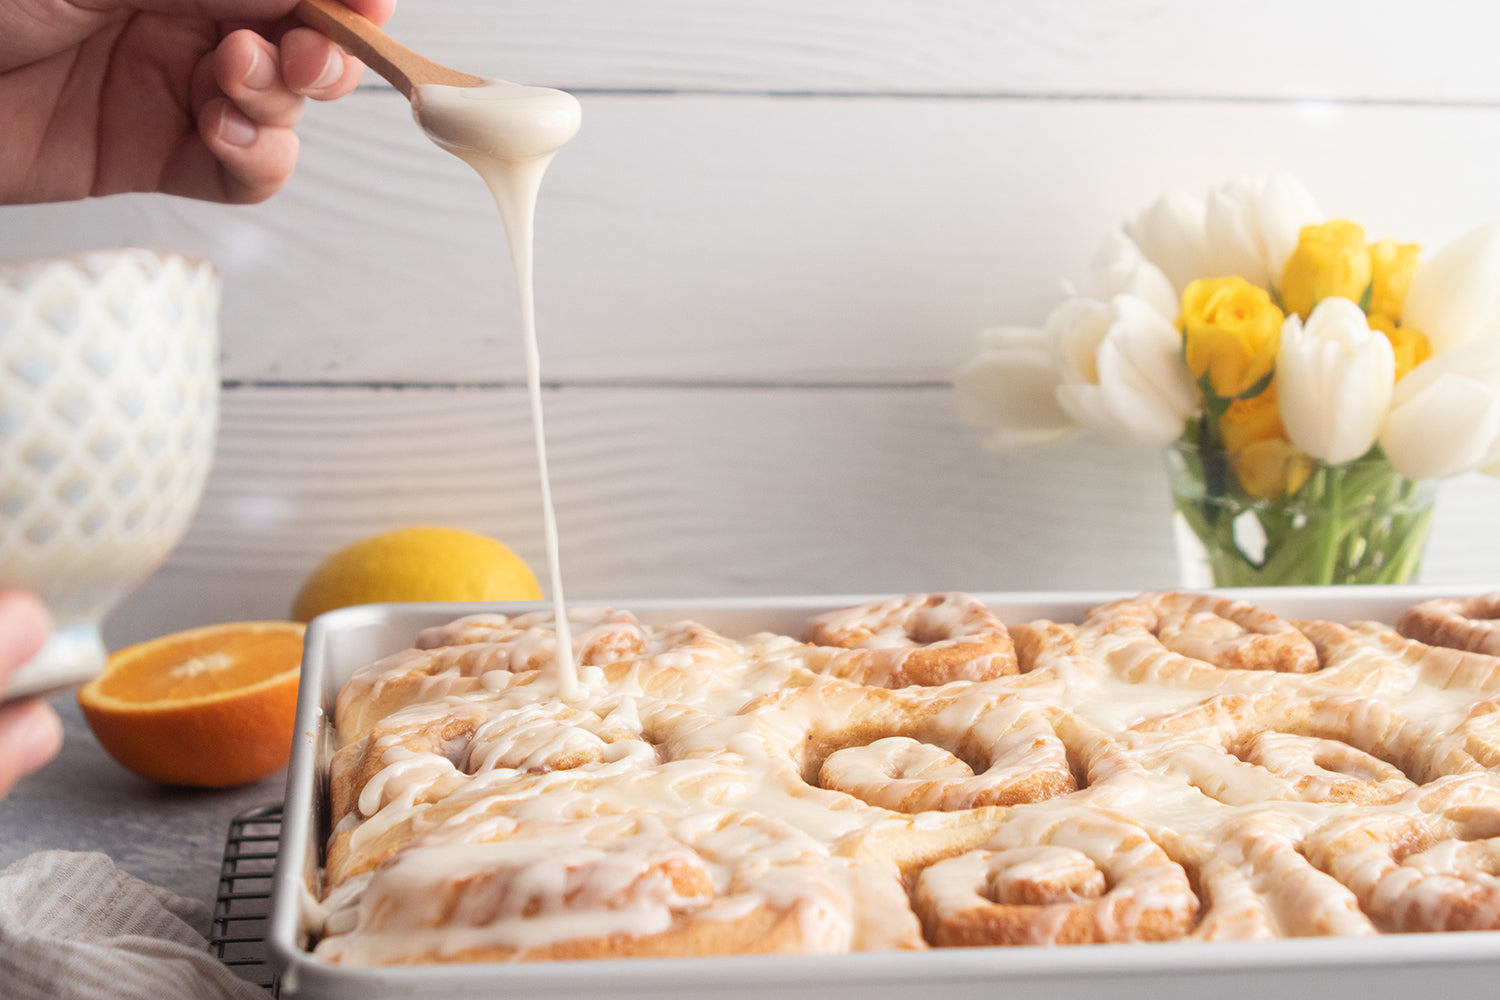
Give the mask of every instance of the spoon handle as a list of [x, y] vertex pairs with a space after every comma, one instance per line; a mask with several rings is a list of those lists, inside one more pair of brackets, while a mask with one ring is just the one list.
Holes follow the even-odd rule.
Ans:
[[475, 87], [484, 84], [484, 78], [461, 72], [435, 62], [401, 45], [371, 22], [335, 0], [300, 0], [293, 14], [305, 24], [332, 40], [388, 81], [410, 100], [415, 86], [428, 83], [464, 87]]

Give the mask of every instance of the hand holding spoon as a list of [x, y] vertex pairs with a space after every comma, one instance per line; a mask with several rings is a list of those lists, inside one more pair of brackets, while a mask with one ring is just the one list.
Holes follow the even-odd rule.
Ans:
[[396, 87], [406, 98], [411, 99], [416, 87], [426, 83], [467, 88], [479, 87], [489, 82], [483, 78], [455, 70], [431, 60], [401, 45], [373, 23], [335, 0], [301, 0], [292, 13], [301, 21], [342, 47]]
[[300, 0], [293, 15], [355, 56], [397, 88], [411, 102], [417, 121], [436, 144], [473, 163], [473, 155], [506, 160], [529, 160], [548, 157], [576, 134], [579, 122], [578, 102], [570, 95], [549, 88], [527, 87], [461, 72], [430, 60], [398, 43], [375, 24], [335, 0]]
[[396, 87], [411, 102], [414, 120], [434, 143], [473, 166], [489, 187], [502, 216], [517, 277], [526, 350], [527, 381], [542, 493], [544, 530], [557, 636], [557, 679], [563, 700], [574, 700], [579, 688], [570, 630], [562, 591], [557, 527], [552, 505], [542, 418], [540, 374], [532, 290], [533, 217], [542, 176], [554, 154], [578, 132], [581, 113], [578, 101], [564, 91], [472, 76], [444, 67], [399, 45], [369, 21], [333, 0], [301, 0], [295, 10], [296, 16], [364, 62]]

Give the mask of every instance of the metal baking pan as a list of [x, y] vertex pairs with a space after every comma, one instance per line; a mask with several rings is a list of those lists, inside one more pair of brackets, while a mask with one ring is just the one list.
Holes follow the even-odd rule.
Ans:
[[[958, 1000], [1015, 996], [1036, 1000], [1076, 998], [1275, 998], [1406, 997], [1436, 995], [1491, 996], [1500, 977], [1500, 931], [1231, 943], [1196, 942], [1052, 947], [981, 948], [821, 956], [722, 957], [356, 968], [325, 962], [308, 952], [307, 916], [327, 834], [327, 770], [332, 748], [331, 719], [336, 693], [354, 670], [382, 656], [408, 648], [420, 629], [483, 610], [516, 613], [548, 607], [541, 604], [390, 604], [341, 609], [316, 619], [307, 632], [297, 730], [291, 763], [267, 941], [271, 962], [280, 975], [281, 996], [340, 1000], [391, 998], [535, 998], [554, 1000], [733, 998], [752, 1000], [868, 1000], [923, 995]], [[795, 634], [809, 615], [866, 601], [870, 595], [708, 601], [621, 601], [647, 623], [664, 624], [691, 618], [731, 636], [771, 630]], [[1426, 598], [1481, 593], [1490, 588], [1351, 587], [1226, 591], [1289, 618], [1393, 621], [1402, 610]], [[1089, 608], [1128, 593], [981, 593], [1004, 621], [1075, 621]]]

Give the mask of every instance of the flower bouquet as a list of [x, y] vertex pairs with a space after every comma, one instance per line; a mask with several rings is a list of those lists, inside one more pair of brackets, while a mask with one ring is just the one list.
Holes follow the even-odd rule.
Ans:
[[1212, 576], [1184, 582], [1224, 586], [1405, 582], [1416, 577], [1430, 521], [1434, 481], [1477, 470], [1500, 475], [1500, 223], [1480, 227], [1425, 259], [1418, 245], [1368, 237], [1362, 227], [1345, 219], [1324, 219], [1306, 188], [1292, 176], [1277, 174], [1218, 185], [1202, 197], [1173, 191], [1106, 236], [1082, 284], [1064, 286], [1065, 296], [1039, 328], [1008, 326], [983, 332], [978, 353], [954, 376], [965, 417], [990, 429], [989, 446], [1004, 449], [1084, 430], [1165, 449], [1180, 540], [1191, 545]]

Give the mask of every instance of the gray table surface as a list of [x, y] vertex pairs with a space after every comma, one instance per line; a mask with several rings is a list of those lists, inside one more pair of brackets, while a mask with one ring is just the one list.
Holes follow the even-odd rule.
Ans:
[[284, 800], [285, 772], [280, 772], [256, 783], [227, 790], [177, 789], [140, 778], [120, 767], [96, 742], [71, 694], [60, 694], [51, 700], [63, 718], [66, 733], [63, 751], [47, 767], [23, 780], [0, 804], [0, 868], [42, 849], [103, 852], [122, 870], [145, 881], [211, 906], [216, 896], [219, 869], [231, 820], [246, 808]]

